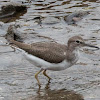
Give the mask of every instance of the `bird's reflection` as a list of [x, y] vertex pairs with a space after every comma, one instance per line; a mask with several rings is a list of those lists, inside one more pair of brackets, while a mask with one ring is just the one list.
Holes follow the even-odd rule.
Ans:
[[29, 98], [26, 99], [29, 100], [84, 100], [83, 96], [81, 94], [77, 94], [77, 93], [73, 91], [69, 91], [65, 89], [55, 90], [51, 90], [50, 87], [50, 83], [48, 82], [43, 90], [42, 86], [41, 88], [40, 86], [37, 91], [37, 95], [29, 97]]
[[46, 83], [45, 89], [50, 89], [50, 81], [48, 81], [47, 85]]
[[38, 94], [40, 94], [42, 90], [46, 90], [45, 91], [50, 89], [50, 82], [49, 80], [47, 84], [46, 84], [44, 89], [42, 89], [42, 87], [38, 85], [37, 95]]

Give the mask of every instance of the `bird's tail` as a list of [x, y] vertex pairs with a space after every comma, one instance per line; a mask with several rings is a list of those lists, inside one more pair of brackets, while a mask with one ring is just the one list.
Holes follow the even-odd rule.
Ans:
[[[14, 29], [14, 26], [12, 24], [10, 27], [9, 25], [8, 31], [5, 37], [6, 38], [8, 42], [7, 45], [8, 45], [20, 51], [23, 49], [23, 50], [27, 50], [25, 49], [30, 48], [30, 45], [23, 43], [22, 43], [18, 41], [16, 41], [16, 34], [13, 29]], [[20, 36], [19, 38], [21, 39]], [[17, 37], [18, 39], [18, 36]], [[18, 49], [18, 47], [19, 47], [19, 48]]]
[[9, 43], [13, 42], [10, 40], [14, 40], [22, 42], [22, 38], [18, 35], [16, 31], [16, 27], [14, 25], [10, 25], [8, 28], [7, 33], [5, 36], [5, 37]]
[[8, 28], [7, 35], [6, 33], [5, 37], [10, 44], [11, 41], [12, 40], [16, 39], [14, 37], [13, 26], [11, 24]]

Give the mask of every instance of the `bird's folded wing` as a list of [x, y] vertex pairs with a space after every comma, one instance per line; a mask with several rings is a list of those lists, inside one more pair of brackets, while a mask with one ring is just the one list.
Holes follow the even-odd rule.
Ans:
[[27, 44], [15, 41], [12, 42], [20, 48], [24, 50], [30, 54], [31, 54], [40, 58], [51, 63], [59, 63], [63, 61], [65, 59], [66, 45], [62, 45], [57, 43], [50, 42], [52, 43], [47, 42], [39, 43], [41, 42], [37, 43]]

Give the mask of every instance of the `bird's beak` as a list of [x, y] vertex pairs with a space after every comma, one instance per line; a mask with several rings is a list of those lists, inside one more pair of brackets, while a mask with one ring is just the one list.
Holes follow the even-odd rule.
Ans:
[[89, 44], [83, 43], [83, 45], [89, 47], [96, 48], [96, 50], [99, 50], [100, 48], [96, 46]]

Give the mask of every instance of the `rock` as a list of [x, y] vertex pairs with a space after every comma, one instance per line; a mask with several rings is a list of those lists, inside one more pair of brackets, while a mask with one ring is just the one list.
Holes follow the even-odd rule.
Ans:
[[3, 12], [12, 11], [16, 11], [16, 12], [25, 10], [26, 8], [26, 6], [19, 3], [16, 3], [13, 2], [9, 3], [5, 5], [4, 5], [1, 7]]
[[37, 16], [39, 17], [35, 17], [34, 20], [37, 20], [35, 21], [39, 24], [46, 24], [51, 25], [52, 24], [56, 24], [60, 22], [60, 18], [56, 17], [45, 17]]
[[60, 19], [56, 17], [47, 17], [43, 19], [42, 22], [42, 23], [47, 24], [56, 24], [60, 22]]
[[10, 17], [20, 12], [24, 12], [26, 10], [26, 6], [18, 3], [14, 3], [13, 2], [9, 3], [5, 5], [4, 4], [1, 8], [0, 15], [0, 19], [1, 19], [5, 18]]
[[5, 38], [9, 41], [11, 39], [18, 40], [16, 41], [21, 41], [22, 39], [20, 35], [19, 36], [19, 31], [17, 31], [16, 27], [14, 25], [10, 25], [8, 28], [7, 33], [5, 36]]
[[89, 14], [89, 11], [78, 11], [80, 12], [75, 12], [69, 15], [64, 17], [64, 20], [69, 24], [67, 25], [76, 24], [76, 22], [80, 20], [85, 16]]

